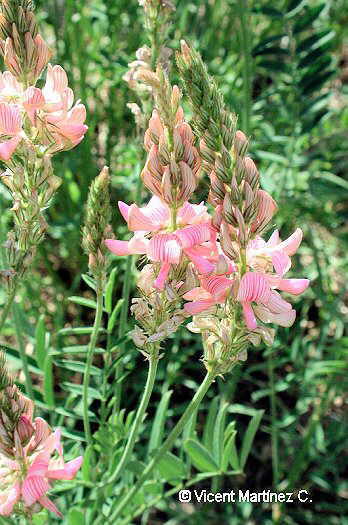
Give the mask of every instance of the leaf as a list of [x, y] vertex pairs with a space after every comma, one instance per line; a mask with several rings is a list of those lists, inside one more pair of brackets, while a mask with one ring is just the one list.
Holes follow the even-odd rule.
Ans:
[[112, 310], [112, 297], [113, 293], [114, 285], [117, 269], [118, 268], [114, 268], [111, 272], [106, 286], [105, 293], [105, 309], [108, 314], [110, 314]]
[[[61, 368], [64, 368], [75, 372], [84, 373], [86, 366], [85, 362], [74, 361], [62, 360], [58, 360], [54, 363]], [[92, 365], [90, 371], [91, 375], [100, 375], [104, 372], [100, 369]]]
[[162, 442], [163, 435], [166, 416], [170, 399], [173, 392], [174, 391], [170, 390], [165, 392], [157, 408], [151, 431], [151, 433], [148, 448], [148, 456], [154, 450], [160, 446]]
[[53, 363], [52, 357], [47, 354], [44, 367], [44, 374], [43, 391], [45, 402], [47, 403], [48, 407], [53, 408], [55, 404], [54, 396]]
[[95, 279], [94, 279], [90, 276], [87, 274], [82, 274], [81, 276], [83, 280], [84, 280], [87, 285], [95, 291], [96, 291], [96, 284]]
[[93, 447], [92, 445], [88, 445], [84, 453], [83, 457], [83, 461], [81, 469], [82, 477], [85, 482], [91, 481], [91, 459], [93, 455]]
[[[69, 392], [72, 394], [83, 396], [83, 386], [81, 385], [76, 384], [67, 382], [63, 382], [61, 385], [64, 390]], [[88, 387], [88, 397], [94, 399], [103, 399], [102, 396], [101, 392], [100, 392], [96, 389], [92, 387]]]
[[67, 299], [72, 302], [80, 305], [85, 306], [89, 308], [96, 309], [97, 305], [97, 303], [93, 300], [78, 296], [72, 296]]
[[239, 470], [240, 466], [239, 465], [239, 461], [235, 442], [237, 433], [235, 429], [227, 440], [223, 450], [222, 458], [221, 463], [221, 470], [225, 473], [228, 469], [229, 462], [234, 470]]
[[173, 454], [168, 451], [160, 461], [157, 466], [160, 473], [166, 481], [177, 481], [185, 478], [186, 474], [186, 468], [184, 462], [179, 458]]
[[308, 37], [301, 42], [297, 47], [297, 52], [301, 52], [305, 51], [309, 49], [315, 49], [328, 42], [334, 38], [335, 34], [331, 29], [326, 29]]
[[241, 469], [244, 469], [247, 459], [251, 449], [254, 438], [261, 421], [262, 415], [263, 417], [264, 410], [259, 410], [254, 415], [249, 423], [243, 439], [241, 450], [240, 463]]
[[218, 411], [218, 407], [219, 399], [216, 397], [214, 397], [210, 404], [206, 423], [204, 428], [203, 435], [203, 444], [208, 450], [213, 451], [213, 441], [214, 429], [216, 417]]
[[226, 421], [226, 416], [229, 405], [228, 403], [224, 403], [220, 409], [217, 415], [215, 423], [213, 438], [213, 455], [218, 465], [220, 465], [221, 461], [222, 451], [223, 447], [224, 433]]
[[307, 9], [305, 13], [300, 17], [298, 19], [294, 25], [293, 31], [294, 35], [310, 27], [313, 22], [318, 18], [321, 12], [324, 9], [325, 5], [324, 3], [317, 6]]
[[123, 298], [119, 300], [118, 301], [108, 321], [107, 330], [108, 334], [112, 333], [115, 324], [121, 310], [122, 306], [124, 302], [124, 298]]
[[68, 524], [69, 525], [85, 525], [85, 514], [80, 510], [76, 508], [70, 508], [67, 516]]
[[[58, 334], [62, 336], [75, 335], [87, 335], [92, 333], [94, 328], [92, 327], [78, 327], [74, 328], [64, 328], [58, 331]], [[101, 331], [105, 331], [102, 328]]]
[[252, 56], [256, 57], [262, 55], [269, 55], [269, 54], [285, 56], [289, 55], [289, 51], [287, 49], [281, 48], [278, 46], [269, 46], [271, 47], [266, 47], [262, 49], [254, 50], [252, 54]]
[[35, 331], [35, 354], [36, 360], [41, 370], [44, 370], [45, 365], [45, 361], [47, 353], [46, 348], [46, 336], [45, 319], [43, 315], [41, 315], [37, 323]]
[[184, 444], [184, 448], [188, 454], [193, 464], [199, 471], [204, 472], [215, 472], [219, 470], [218, 466], [215, 461], [213, 457], [210, 453], [202, 444], [197, 441], [192, 439], [188, 439]]

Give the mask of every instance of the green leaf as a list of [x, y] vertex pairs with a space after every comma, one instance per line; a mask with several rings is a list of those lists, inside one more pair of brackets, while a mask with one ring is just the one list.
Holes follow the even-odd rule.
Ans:
[[202, 444], [195, 440], [189, 438], [184, 444], [184, 448], [188, 454], [193, 464], [199, 471], [204, 472], [215, 472], [219, 470], [218, 466], [215, 461], [213, 457], [210, 453]]
[[84, 453], [83, 457], [83, 461], [81, 469], [82, 477], [85, 482], [91, 481], [91, 458], [93, 454], [93, 447], [92, 445], [88, 445]]
[[309, 29], [311, 25], [319, 16], [321, 12], [325, 6], [325, 4], [324, 3], [317, 6], [307, 9], [305, 13], [300, 17], [298, 19], [294, 25], [293, 31], [294, 35], [306, 29]]
[[331, 29], [326, 29], [308, 37], [301, 42], [297, 47], [297, 52], [305, 51], [311, 49], [315, 49], [328, 42], [334, 38], [335, 34]]
[[72, 302], [80, 305], [85, 306], [89, 308], [96, 309], [97, 305], [95, 301], [90, 299], [87, 299], [83, 297], [77, 296], [72, 296], [67, 299]]
[[179, 458], [173, 454], [168, 451], [163, 458], [162, 458], [158, 464], [158, 469], [161, 475], [167, 482], [173, 481], [177, 481], [185, 478], [186, 474], [186, 468], [184, 462]]
[[[69, 392], [72, 394], [83, 396], [83, 386], [81, 385], [76, 384], [67, 382], [63, 382], [61, 385], [64, 390]], [[102, 399], [102, 395], [101, 392], [96, 389], [92, 387], [88, 387], [88, 397], [94, 399]]]
[[85, 525], [86, 521], [85, 520], [85, 514], [80, 510], [76, 508], [70, 508], [67, 516], [68, 524], [69, 525]]
[[117, 319], [121, 310], [122, 306], [124, 302], [124, 300], [123, 298], [119, 300], [118, 301], [108, 321], [107, 330], [108, 334], [112, 333], [113, 330]]
[[90, 276], [87, 274], [82, 274], [81, 276], [83, 280], [84, 280], [87, 285], [95, 291], [96, 291], [96, 284], [95, 279], [94, 279]]
[[105, 292], [105, 309], [108, 314], [110, 314], [112, 310], [112, 300], [114, 285], [117, 270], [119, 269], [115, 268], [111, 271], [106, 287]]
[[213, 451], [213, 439], [215, 423], [216, 418], [218, 410], [219, 399], [216, 397], [214, 397], [210, 404], [206, 423], [204, 428], [203, 435], [203, 444], [208, 450]]
[[239, 461], [235, 442], [237, 433], [235, 429], [227, 440], [223, 450], [222, 458], [221, 463], [221, 470], [224, 472], [228, 470], [228, 465], [231, 464], [233, 469], [239, 470]]
[[160, 446], [162, 442], [163, 435], [166, 416], [170, 399], [173, 392], [174, 391], [170, 390], [165, 392], [157, 408], [151, 431], [151, 433], [148, 448], [148, 456], [154, 450]]
[[222, 451], [223, 447], [224, 433], [226, 422], [226, 416], [229, 405], [228, 403], [224, 403], [220, 409], [217, 415], [214, 428], [213, 441], [213, 455], [218, 465], [220, 465], [221, 461]]
[[240, 463], [241, 469], [244, 469], [246, 462], [252, 446], [253, 441], [261, 421], [264, 411], [265, 410], [259, 410], [254, 415], [249, 423], [243, 439], [241, 450], [241, 454]]
[[53, 408], [55, 404], [54, 395], [54, 390], [53, 367], [53, 360], [49, 353], [46, 357], [44, 368], [44, 374], [43, 391], [45, 402], [47, 403], [48, 407]]
[[44, 370], [45, 365], [45, 361], [47, 353], [46, 348], [46, 336], [45, 319], [43, 315], [41, 315], [37, 323], [35, 331], [35, 352], [36, 360], [41, 370]]
[[[84, 373], [86, 366], [85, 362], [74, 361], [62, 360], [58, 360], [54, 363], [61, 368], [64, 368], [75, 372]], [[104, 372], [100, 369], [94, 366], [91, 366], [91, 370], [90, 371], [91, 375], [100, 375]]]
[[63, 336], [76, 335], [87, 335], [92, 333], [94, 328], [92, 327], [78, 327], [74, 328], [64, 328], [58, 331], [58, 334]]

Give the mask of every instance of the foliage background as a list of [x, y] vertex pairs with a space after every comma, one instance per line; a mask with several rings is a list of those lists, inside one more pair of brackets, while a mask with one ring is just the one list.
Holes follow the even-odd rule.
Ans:
[[[242, 436], [250, 410], [265, 410], [243, 477], [221, 477], [214, 489], [305, 488], [311, 492], [313, 504], [283, 506], [280, 524], [346, 523], [348, 488], [344, 475], [347, 426], [346, 372], [348, 337], [344, 324], [347, 317], [348, 179], [347, 165], [348, 87], [348, 0], [280, 0], [273, 5], [266, 0], [232, 0], [177, 0], [169, 46], [176, 49], [182, 36], [198, 48], [225, 95], [227, 103], [240, 117], [240, 127], [252, 136], [251, 154], [258, 162], [264, 187], [280, 202], [276, 222], [284, 237], [298, 225], [304, 229], [304, 240], [293, 272], [310, 278], [313, 286], [297, 303], [298, 320], [292, 329], [279, 329], [272, 354], [262, 348], [250, 352], [249, 359], [235, 374], [217, 382], [200, 413], [197, 428], [199, 434], [206, 424], [206, 414], [213, 401], [221, 407], [228, 403], [228, 421], [235, 419]], [[92, 310], [67, 299], [72, 296], [94, 297], [81, 273], [88, 269], [80, 244], [81, 221], [89, 184], [104, 164], [111, 166], [114, 209], [113, 226], [118, 239], [127, 233], [116, 207], [117, 200], [134, 201], [141, 160], [133, 117], [125, 104], [136, 99], [122, 78], [137, 49], [144, 43], [142, 11], [136, 0], [36, 0], [37, 12], [43, 33], [55, 51], [55, 62], [66, 68], [74, 93], [87, 105], [89, 133], [79, 148], [59, 156], [55, 170], [65, 179], [50, 213], [50, 231], [38, 254], [36, 268], [18, 300], [22, 339], [32, 357], [30, 362], [35, 381], [37, 400], [53, 425], [66, 424], [73, 448], [83, 444], [79, 389], [81, 378], [78, 367], [64, 364], [64, 360], [83, 362], [86, 338], [66, 329], [91, 324]], [[166, 391], [173, 390], [167, 416], [170, 420], [180, 413], [203, 376], [198, 339], [183, 331], [169, 345], [160, 364], [159, 381], [137, 450], [145, 451], [149, 437], [149, 422]], [[197, 524], [204, 523], [272, 523], [271, 506], [246, 504], [216, 505], [180, 506], [173, 495], [144, 516], [143, 523]], [[112, 335], [114, 344], [122, 347], [125, 367], [123, 408], [128, 412], [135, 408], [145, 380], [144, 362], [129, 340], [120, 341], [116, 332], [128, 329], [116, 326]], [[64, 493], [68, 525], [80, 523], [71, 506], [78, 508], [83, 493]], [[114, 303], [121, 297], [127, 261], [115, 259]], [[5, 188], [0, 188], [2, 238], [10, 226], [9, 200]], [[38, 344], [51, 351], [45, 375], [40, 371], [33, 350]], [[14, 370], [20, 366], [11, 327], [7, 328], [5, 340]], [[113, 440], [123, 442], [115, 427], [115, 437], [99, 434], [101, 453]], [[210, 488], [210, 482], [202, 482], [199, 488]], [[92, 410], [101, 402], [95, 399]], [[98, 388], [98, 374], [94, 386]]]

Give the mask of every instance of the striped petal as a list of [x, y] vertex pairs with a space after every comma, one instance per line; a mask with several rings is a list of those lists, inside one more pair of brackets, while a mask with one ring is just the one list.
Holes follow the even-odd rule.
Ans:
[[277, 286], [278, 289], [289, 293], [294, 295], [298, 295], [304, 292], [308, 287], [310, 283], [311, 282], [307, 279], [281, 279]]
[[267, 323], [273, 323], [283, 327], [290, 327], [294, 323], [296, 316], [296, 310], [292, 309], [278, 313], [274, 313], [269, 310], [265, 307], [261, 305], [254, 306], [254, 311], [256, 315], [262, 322]]
[[203, 288], [201, 287], [196, 287], [191, 290], [187, 292], [183, 295], [183, 298], [190, 301], [195, 301], [201, 299], [211, 299], [211, 294]]
[[47, 477], [52, 479], [71, 480], [75, 478], [76, 474], [80, 468], [83, 461], [83, 457], [79, 456], [73, 460], [66, 463], [62, 469], [52, 469], [47, 471]]
[[303, 233], [301, 229], [297, 228], [295, 231], [289, 238], [277, 245], [277, 250], [283, 250], [286, 254], [290, 256], [295, 254], [297, 250], [301, 243], [303, 237]]
[[279, 293], [273, 290], [272, 291], [268, 299], [260, 301], [261, 302], [271, 310], [272, 312], [277, 313], [285, 312], [291, 310], [292, 308], [291, 304], [286, 301], [281, 297]]
[[264, 302], [268, 300], [271, 294], [271, 290], [268, 282], [264, 275], [260, 273], [256, 272], [247, 272], [242, 278], [240, 284], [238, 292], [237, 299], [242, 302], [250, 302], [255, 301], [259, 302]]
[[174, 264], [178, 264], [180, 260], [181, 254], [181, 248], [177, 240], [176, 235], [172, 234], [157, 234], [150, 240], [147, 252], [149, 259], [153, 261], [157, 261], [166, 262]]
[[11, 136], [16, 135], [21, 132], [22, 126], [22, 121], [18, 105], [12, 104], [0, 103], [0, 134], [9, 135]]
[[62, 514], [55, 505], [47, 496], [44, 495], [40, 497], [38, 501], [42, 506], [55, 514], [59, 517], [62, 518], [63, 516]]
[[213, 264], [203, 256], [200, 254], [198, 249], [196, 248], [202, 248], [200, 247], [196, 247], [194, 248], [189, 248], [184, 250], [184, 252], [189, 258], [193, 263], [198, 272], [199, 273], [205, 275], [203, 274], [208, 274], [214, 271], [215, 267], [215, 265]]
[[17, 148], [21, 140], [21, 137], [16, 136], [6, 141], [0, 143], [0, 159], [6, 162], [10, 159], [12, 155]]
[[24, 502], [29, 506], [33, 505], [36, 502], [50, 490], [50, 486], [48, 482], [44, 477], [40, 476], [28, 476], [24, 481], [22, 487], [22, 494]]
[[255, 330], [257, 327], [257, 322], [250, 302], [242, 302], [243, 314], [246, 325], [249, 330]]
[[231, 289], [232, 285], [233, 285], [233, 281], [229, 279], [222, 276], [210, 276], [208, 277], [202, 277], [201, 281], [203, 288], [207, 290], [214, 298], [221, 298], [226, 296], [226, 292]]
[[156, 231], [162, 228], [170, 218], [170, 214], [169, 209], [158, 197], [154, 196], [150, 201], [147, 206], [140, 208], [135, 204], [132, 204], [127, 211], [128, 216], [127, 220], [130, 231]]
[[154, 287], [159, 290], [163, 290], [164, 288], [165, 282], [168, 276], [171, 267], [171, 263], [165, 262], [161, 265], [161, 267], [160, 271], [155, 281], [154, 282]]
[[275, 250], [277, 251], [272, 252], [272, 263], [275, 270], [278, 275], [283, 276], [290, 269], [291, 265], [291, 260], [289, 256], [283, 251]]
[[195, 225], [184, 228], [176, 231], [175, 234], [179, 241], [181, 245], [184, 249], [199, 245], [206, 241], [210, 240], [211, 230], [209, 224], [205, 223], [203, 224]]
[[212, 299], [204, 299], [184, 304], [184, 310], [188, 313], [192, 315], [196, 315], [202, 312], [207, 310], [216, 304], [216, 303], [217, 302]]

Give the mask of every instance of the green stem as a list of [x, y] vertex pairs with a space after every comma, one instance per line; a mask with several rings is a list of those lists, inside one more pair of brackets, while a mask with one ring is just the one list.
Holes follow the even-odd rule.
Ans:
[[88, 400], [88, 390], [90, 379], [91, 367], [101, 325], [103, 310], [103, 286], [101, 280], [98, 281], [96, 290], [97, 296], [97, 304], [93, 330], [88, 348], [86, 366], [83, 385], [83, 418], [85, 431], [87, 442], [90, 446], [92, 443], [92, 437], [88, 412], [89, 405]]
[[195, 410], [197, 410], [202, 400], [216, 376], [215, 370], [214, 369], [207, 373], [202, 383], [188, 406], [178, 422], [172, 430], [169, 435], [147, 466], [135, 484], [127, 493], [114, 511], [111, 509], [112, 514], [109, 518], [108, 522], [114, 524], [116, 519], [142, 486], [164, 455], [172, 449], [176, 440], [183, 430]]
[[33, 387], [30, 374], [27, 356], [25, 350], [25, 344], [22, 335], [21, 320], [20, 322], [18, 307], [15, 303], [12, 306], [12, 310], [17, 340], [18, 341], [19, 351], [21, 358], [25, 379], [26, 391], [29, 397], [34, 401]]
[[132, 427], [127, 444], [124, 450], [116, 469], [110, 478], [107, 483], [112, 483], [117, 480], [119, 475], [125, 467], [133, 451], [134, 447], [139, 431], [140, 426], [142, 422], [153, 390], [157, 369], [159, 359], [158, 352], [156, 348], [155, 354], [150, 356], [149, 361], [149, 366], [147, 380], [141, 401], [134, 421]]

